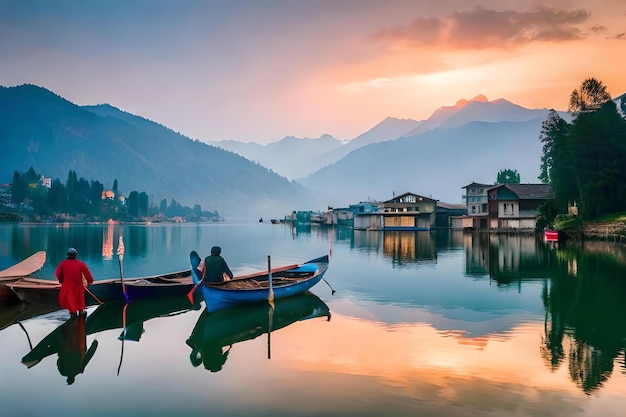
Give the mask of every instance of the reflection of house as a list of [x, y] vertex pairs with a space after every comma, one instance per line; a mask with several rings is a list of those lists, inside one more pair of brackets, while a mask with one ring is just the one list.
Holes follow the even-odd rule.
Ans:
[[435, 238], [433, 234], [429, 233], [422, 233], [414, 231], [383, 231], [383, 251], [385, 255], [390, 257], [394, 265], [410, 264], [417, 263], [435, 263], [437, 256]]
[[539, 216], [539, 206], [544, 202], [553, 198], [552, 190], [549, 185], [541, 184], [501, 184], [488, 189], [489, 207], [489, 227], [493, 229], [529, 229], [534, 230]]

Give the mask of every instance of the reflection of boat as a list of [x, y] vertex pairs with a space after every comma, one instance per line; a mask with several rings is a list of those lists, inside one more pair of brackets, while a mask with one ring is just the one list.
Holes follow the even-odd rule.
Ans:
[[[123, 283], [129, 300], [137, 300], [145, 298], [184, 295], [194, 287], [190, 274], [190, 270], [139, 278], [124, 278]], [[58, 306], [58, 296], [61, 285], [56, 281], [44, 279], [28, 278], [23, 278], [7, 284], [17, 295], [21, 300], [33, 303], [38, 303]], [[106, 302], [120, 300], [125, 300], [121, 278], [98, 280], [88, 286], [89, 290], [101, 301]], [[85, 295], [87, 305], [93, 305], [98, 303], [88, 291]]]
[[203, 363], [205, 368], [213, 372], [219, 371], [225, 362], [230, 348], [236, 343], [256, 338], [264, 334], [278, 330], [298, 321], [319, 317], [327, 317], [330, 321], [331, 314], [327, 305], [315, 295], [308, 291], [292, 297], [276, 300], [274, 309], [267, 303], [258, 303], [232, 306], [218, 311], [210, 312], [205, 308], [202, 312], [187, 342], [192, 351], [189, 357], [194, 367]]
[[[270, 282], [268, 270], [248, 275], [235, 277], [231, 280], [219, 283], [204, 284], [200, 285], [207, 307], [211, 312], [232, 304], [247, 303], [265, 301], [270, 297]], [[298, 294], [308, 290], [320, 281], [328, 268], [329, 256], [325, 255], [302, 264], [275, 268], [271, 269], [273, 299], [278, 299]], [[192, 268], [192, 275], [195, 283], [200, 282], [202, 274], [198, 267], [201, 261], [196, 251], [191, 251], [190, 260]]]
[[[153, 318], [177, 315], [191, 310], [200, 308], [200, 304], [191, 305], [185, 295], [175, 297], [153, 298], [133, 301], [128, 303], [121, 301], [110, 302], [99, 306], [92, 313], [87, 316], [84, 327], [85, 335], [89, 335], [116, 328], [123, 329], [122, 334], [126, 340], [130, 339], [138, 340], [143, 332], [143, 323]], [[46, 357], [59, 352], [64, 342], [63, 335], [65, 323], [49, 334], [22, 358], [22, 362], [30, 368]]]
[[7, 305], [3, 305], [0, 309], [0, 331], [14, 324], [31, 318], [50, 313], [59, 309], [58, 307], [41, 304], [34, 304], [21, 302], [18, 302]]
[[18, 263], [10, 267], [0, 271], [0, 300], [7, 301], [15, 298], [15, 294], [4, 283], [14, 282], [18, 279], [29, 275], [41, 269], [45, 263], [46, 259], [46, 251], [39, 251]]

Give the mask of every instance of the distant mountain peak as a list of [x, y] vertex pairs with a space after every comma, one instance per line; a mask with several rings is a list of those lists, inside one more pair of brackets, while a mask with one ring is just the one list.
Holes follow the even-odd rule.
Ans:
[[454, 106], [452, 107], [457, 108], [462, 108], [466, 106], [468, 104], [472, 102], [489, 102], [489, 101], [485, 95], [481, 94], [480, 94], [469, 100], [463, 99], [458, 100]]

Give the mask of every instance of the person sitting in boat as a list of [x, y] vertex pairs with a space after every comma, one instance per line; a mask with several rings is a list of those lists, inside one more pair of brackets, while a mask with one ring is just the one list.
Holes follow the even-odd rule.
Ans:
[[218, 245], [211, 248], [211, 254], [205, 258], [204, 262], [201, 269], [202, 271], [202, 278], [205, 284], [220, 282], [223, 282], [233, 278], [233, 274], [227, 264], [225, 260], [221, 255], [221, 249]]
[[61, 307], [69, 310], [71, 315], [83, 314], [85, 310], [85, 286], [94, 282], [93, 276], [85, 263], [77, 259], [77, 250], [70, 247], [67, 251], [67, 258], [59, 263], [55, 272], [56, 279], [62, 284], [59, 294], [58, 300]]

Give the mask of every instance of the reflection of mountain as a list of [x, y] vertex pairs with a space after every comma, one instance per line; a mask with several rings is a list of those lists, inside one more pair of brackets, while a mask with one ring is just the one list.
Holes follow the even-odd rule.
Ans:
[[613, 255], [615, 245], [607, 245], [607, 251], [597, 250], [598, 242], [593, 242], [593, 252], [584, 247], [568, 247], [555, 250], [550, 261], [551, 271], [551, 280], [546, 284], [542, 297], [546, 311], [545, 335], [542, 339], [542, 355], [548, 367], [557, 370], [566, 359], [572, 380], [586, 393], [590, 393], [602, 386], [612, 376], [614, 359], [620, 358], [623, 365], [626, 345], [626, 304], [623, 299], [626, 292], [626, 266]]
[[274, 309], [267, 303], [259, 303], [235, 306], [209, 313], [205, 309], [201, 314], [187, 342], [192, 351], [189, 357], [194, 367], [203, 363], [205, 368], [214, 373], [222, 369], [232, 345], [240, 342], [253, 339], [266, 333], [275, 331], [296, 322], [312, 318], [326, 316], [330, 320], [330, 312], [328, 306], [320, 299], [309, 291], [299, 295], [276, 300]]

